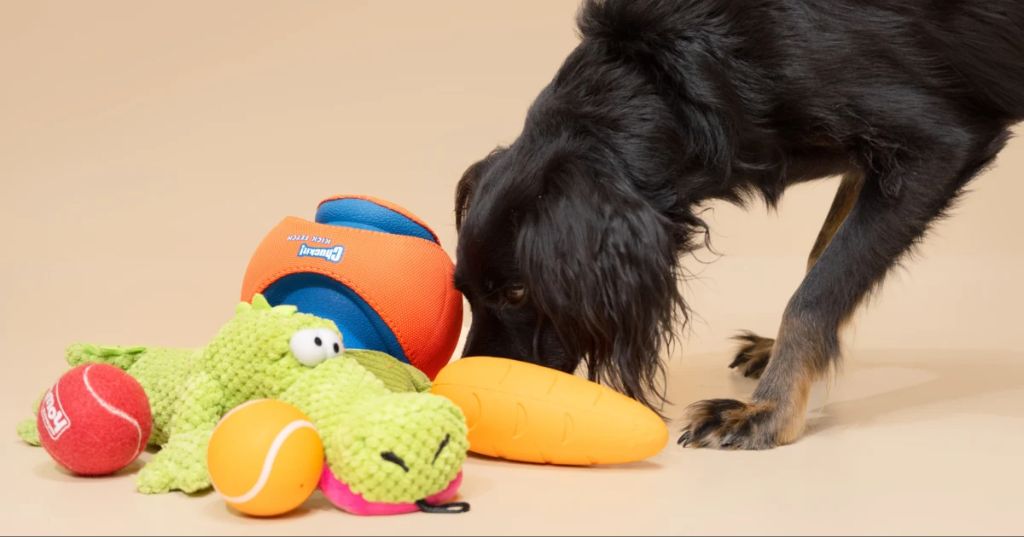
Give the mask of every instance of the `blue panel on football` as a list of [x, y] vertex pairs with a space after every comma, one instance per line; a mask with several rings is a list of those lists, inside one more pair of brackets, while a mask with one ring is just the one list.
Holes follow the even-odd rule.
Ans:
[[271, 305], [289, 304], [294, 305], [302, 312], [330, 319], [337, 325], [343, 336], [345, 347], [353, 349], [369, 349], [386, 353], [408, 363], [407, 359], [395, 335], [375, 311], [360, 297], [346, 286], [320, 274], [308, 273], [300, 273], [284, 277], [271, 284], [262, 292]]
[[322, 203], [317, 210], [315, 218], [316, 223], [351, 227], [401, 235], [413, 236], [434, 242], [437, 242], [430, 231], [405, 215], [367, 200], [352, 198], [343, 198]]

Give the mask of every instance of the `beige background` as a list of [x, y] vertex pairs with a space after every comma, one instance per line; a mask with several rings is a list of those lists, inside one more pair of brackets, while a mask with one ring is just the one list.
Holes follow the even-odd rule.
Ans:
[[[233, 516], [215, 495], [146, 497], [133, 492], [131, 474], [107, 479], [72, 479], [57, 471], [44, 452], [20, 445], [12, 431], [35, 395], [63, 370], [62, 349], [72, 341], [201, 346], [232, 312], [248, 256], [260, 237], [284, 215], [311, 216], [318, 200], [335, 193], [367, 193], [403, 204], [434, 226], [447, 250], [453, 253], [452, 191], [463, 169], [496, 144], [514, 140], [529, 103], [577, 41], [572, 23], [576, 0], [408, 2], [0, 2], [0, 280], [6, 283], [0, 309], [2, 355], [2, 531], [16, 533], [617, 533], [1020, 533], [1020, 484], [1024, 477], [1024, 361], [1020, 306], [1024, 301], [1024, 240], [1019, 207], [1024, 194], [1024, 144], [1015, 140], [948, 221], [941, 223], [917, 256], [898, 271], [849, 333], [846, 371], [831, 389], [816, 392], [810, 435], [796, 445], [763, 453], [684, 452], [673, 445], [648, 462], [616, 468], [579, 469], [526, 466], [474, 458], [467, 463], [464, 494], [474, 511], [459, 517], [415, 515], [386, 519], [357, 518], [334, 511], [318, 498], [305, 510], [283, 520], [257, 521]], [[686, 261], [698, 277], [685, 284], [699, 317], [672, 358], [671, 396], [680, 406], [704, 397], [745, 396], [753, 384], [726, 371], [732, 332], [743, 327], [773, 333], [836, 184], [828, 181], [792, 189], [777, 214], [716, 204], [711, 220], [720, 259], [709, 265]]]

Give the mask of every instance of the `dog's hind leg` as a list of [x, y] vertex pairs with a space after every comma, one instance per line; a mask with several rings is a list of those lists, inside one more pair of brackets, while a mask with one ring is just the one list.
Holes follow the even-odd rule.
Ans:
[[859, 172], [852, 172], [843, 176], [835, 197], [821, 229], [809, 255], [806, 269], [809, 273], [832, 240], [834, 236], [853, 208], [863, 186], [863, 175]]
[[[860, 193], [864, 177], [858, 172], [852, 172], [843, 176], [829, 211], [808, 258], [807, 271], [811, 270], [853, 208], [855, 202]], [[733, 338], [740, 342], [740, 347], [729, 367], [736, 370], [746, 377], [756, 379], [760, 377], [767, 367], [774, 344], [774, 339], [762, 337], [750, 331], [745, 331]]]
[[726, 399], [704, 400], [690, 406], [679, 444], [686, 446], [731, 449], [763, 449], [793, 442], [803, 433], [811, 384], [832, 369], [839, 357], [838, 331], [866, 296], [955, 199], [963, 186], [992, 160], [1006, 143], [1009, 134], [1000, 128], [986, 132], [954, 131], [955, 136], [922, 143], [928, 150], [908, 151], [908, 156], [884, 169], [875, 168], [866, 178], [852, 210], [790, 300], [771, 357], [750, 402]]

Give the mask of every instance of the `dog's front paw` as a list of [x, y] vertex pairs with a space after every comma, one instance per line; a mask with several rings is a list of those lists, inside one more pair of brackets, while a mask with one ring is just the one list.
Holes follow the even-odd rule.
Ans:
[[774, 339], [760, 337], [752, 332], [746, 331], [734, 337], [741, 345], [734, 359], [730, 364], [728, 368], [737, 369], [744, 377], [759, 379], [769, 362], [775, 341]]
[[769, 403], [749, 403], [728, 399], [715, 399], [696, 402], [688, 408], [686, 418], [688, 424], [684, 429], [677, 443], [684, 447], [751, 450], [768, 449], [778, 445], [777, 434], [779, 419], [774, 405]]

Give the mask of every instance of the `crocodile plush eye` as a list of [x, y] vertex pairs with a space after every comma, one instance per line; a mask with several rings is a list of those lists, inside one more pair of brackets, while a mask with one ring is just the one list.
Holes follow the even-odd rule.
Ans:
[[320, 337], [322, 340], [328, 358], [333, 358], [339, 356], [344, 350], [341, 334], [328, 329], [320, 329]]
[[322, 328], [306, 329], [295, 332], [290, 340], [290, 346], [292, 353], [299, 362], [308, 367], [314, 367], [328, 358], [336, 357], [344, 350], [340, 335], [336, 332]]

